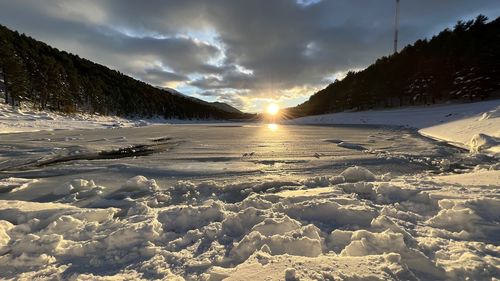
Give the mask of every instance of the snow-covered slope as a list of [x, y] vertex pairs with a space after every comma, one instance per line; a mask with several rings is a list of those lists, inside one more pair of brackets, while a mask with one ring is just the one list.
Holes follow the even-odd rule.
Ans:
[[439, 105], [424, 107], [412, 107], [384, 110], [379, 110], [355, 112], [346, 112], [305, 117], [294, 119], [287, 122], [291, 124], [363, 124], [384, 125], [405, 126], [418, 129], [421, 134], [435, 139], [442, 140], [461, 147], [467, 148], [474, 152], [483, 151], [489, 153], [496, 154], [500, 152], [500, 100], [494, 100], [481, 102], [462, 104]]
[[168, 91], [173, 94], [176, 95], [186, 98], [199, 103], [209, 105], [217, 108], [224, 111], [234, 113], [243, 113], [243, 112], [236, 108], [226, 103], [220, 102], [209, 102], [190, 96], [184, 94], [174, 89], [166, 87], [158, 87], [161, 89]]
[[229, 112], [238, 113], [243, 113], [240, 110], [226, 103], [218, 102], [211, 102], [210, 104], [213, 106], [225, 111]]
[[66, 115], [45, 111], [37, 111], [29, 109], [14, 108], [1, 102], [0, 107], [0, 134], [5, 133], [21, 132], [45, 130], [66, 129], [92, 129], [105, 128], [128, 127], [144, 125], [144, 121], [136, 120], [132, 120], [111, 116], [92, 115], [84, 114]]
[[203, 119], [197, 120], [165, 119], [161, 117], [153, 118], [125, 118], [114, 116], [108, 116], [85, 114], [72, 114], [68, 115], [47, 111], [38, 111], [26, 108], [18, 108], [14, 109], [10, 106], [0, 102], [0, 134], [7, 133], [23, 132], [60, 130], [87, 129], [124, 128], [125, 127], [139, 127], [151, 125], [168, 124], [205, 123], [222, 123], [227, 121], [219, 120], [209, 120]]

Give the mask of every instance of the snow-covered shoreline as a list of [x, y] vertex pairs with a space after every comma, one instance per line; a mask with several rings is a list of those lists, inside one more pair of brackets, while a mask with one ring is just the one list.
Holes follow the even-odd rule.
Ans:
[[403, 126], [418, 129], [419, 133], [427, 137], [446, 142], [476, 152], [482, 151], [491, 154], [496, 154], [500, 152], [500, 99], [481, 102], [460, 104], [438, 105], [423, 107], [410, 107], [385, 110], [378, 110], [355, 112], [347, 112], [303, 117], [286, 121], [287, 124], [299, 124], [303, 125], [312, 124], [318, 125], [352, 124], [377, 125]]
[[105, 116], [97, 114], [85, 114], [81, 113], [73, 114], [64, 114], [47, 111], [39, 111], [26, 108], [18, 108], [14, 109], [10, 106], [0, 102], [0, 134], [11, 133], [61, 130], [94, 129], [124, 128], [129, 127], [140, 127], [154, 125], [183, 124], [227, 123], [227, 121], [219, 120], [194, 120], [172, 119], [165, 119], [161, 117], [143, 118], [133, 117], [129, 118], [114, 116]]

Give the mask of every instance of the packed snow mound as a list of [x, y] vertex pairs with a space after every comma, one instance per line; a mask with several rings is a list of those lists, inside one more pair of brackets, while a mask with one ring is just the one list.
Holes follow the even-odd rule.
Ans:
[[281, 218], [267, 218], [263, 221], [253, 226], [252, 231], [256, 231], [263, 235], [267, 236], [271, 236], [276, 234], [280, 235], [289, 232], [300, 229], [302, 224], [298, 221], [293, 219], [287, 216], [285, 216]]
[[482, 114], [479, 120], [480, 121], [496, 118], [499, 118], [500, 116], [500, 106], [497, 107], [489, 111]]
[[121, 189], [121, 191], [140, 191], [153, 192], [157, 190], [159, 188], [155, 180], [153, 179], [150, 180], [143, 176], [139, 175], [128, 180], [125, 184]]
[[[120, 187], [114, 190], [110, 190], [103, 186], [96, 185], [93, 180], [80, 179], [76, 179], [59, 186], [54, 187], [51, 193], [54, 197], [52, 201], [64, 203], [76, 203], [83, 200], [92, 199], [92, 207], [112, 206], [121, 207], [134, 205], [132, 201], [122, 200], [127, 198], [143, 196], [145, 194], [154, 194], [159, 188], [159, 187], [154, 179], [147, 179], [146, 177], [138, 175], [129, 179]], [[167, 194], [163, 194], [158, 196], [157, 200], [162, 201], [168, 201], [172, 198]]]
[[207, 280], [262, 280], [265, 276], [265, 280], [275, 281], [318, 280], [395, 280], [418, 280], [397, 258], [395, 254], [374, 255], [361, 257], [345, 256], [341, 257], [335, 254], [331, 254], [321, 255], [317, 257], [306, 257], [286, 255], [270, 255], [263, 251], [260, 251], [255, 253], [244, 262], [233, 268], [226, 268], [218, 266], [212, 268], [208, 271]]
[[9, 178], [0, 179], [0, 192], [5, 192], [9, 191], [10, 192], [14, 192], [22, 190], [22, 189], [26, 188], [32, 184], [38, 182], [38, 180], [36, 179], [30, 179], [11, 177], [7, 177]]
[[[498, 274], [498, 233], [500, 229], [500, 201], [495, 196], [496, 188], [465, 189], [456, 184], [436, 184], [420, 175], [413, 178], [391, 178], [389, 182], [361, 167], [350, 167], [340, 175], [306, 178], [297, 181], [275, 180], [256, 182], [180, 181], [169, 186], [161, 186], [154, 180], [139, 175], [126, 180], [114, 190], [99, 185], [97, 181], [76, 179], [54, 188], [56, 201], [67, 203], [0, 200], [0, 279], [25, 278], [87, 280], [108, 280], [114, 278], [187, 280], [237, 280], [267, 277], [271, 280], [282, 280], [286, 278], [328, 280], [421, 280], [490, 279]], [[103, 192], [72, 201], [67, 198], [99, 188]], [[87, 201], [93, 208], [76, 207]]]
[[369, 225], [371, 220], [378, 214], [373, 208], [363, 203], [356, 203], [349, 200], [328, 199], [322, 198], [316, 200], [291, 203], [284, 207], [284, 212], [291, 217], [304, 221], [316, 222], [337, 226], [359, 225], [364, 226]]
[[293, 268], [287, 268], [285, 271], [285, 281], [292, 281], [297, 280], [296, 274], [296, 270]]
[[351, 233], [350, 239], [350, 243], [341, 251], [340, 255], [345, 256], [362, 256], [389, 253], [395, 253], [399, 254], [401, 259], [415, 272], [417, 272], [443, 278], [445, 276], [443, 270], [437, 267], [421, 252], [415, 249], [409, 248], [406, 244], [401, 233], [395, 233], [389, 230], [387, 230], [381, 233], [375, 233], [364, 230], [359, 230]]
[[439, 229], [435, 231], [436, 236], [444, 237], [459, 238], [468, 240], [472, 239], [489, 240], [495, 243], [500, 242], [500, 238], [495, 235], [500, 229], [500, 200], [496, 199], [452, 200], [448, 199], [439, 200], [439, 205], [440, 211], [434, 216], [427, 221], [428, 224]]
[[68, 195], [74, 193], [79, 193], [85, 191], [89, 191], [93, 190], [95, 191], [92, 195], [97, 195], [102, 193], [102, 192], [98, 186], [91, 180], [90, 181], [82, 179], [75, 179], [70, 182], [63, 185], [59, 187], [56, 187], [52, 192], [52, 194], [57, 196], [62, 195]]
[[367, 169], [363, 167], [358, 166], [354, 166], [346, 169], [340, 175], [344, 177], [345, 181], [349, 182], [370, 181], [374, 181], [376, 178], [374, 174]]
[[165, 209], [158, 212], [158, 220], [164, 224], [167, 231], [184, 232], [197, 229], [201, 227], [206, 226], [213, 222], [221, 222], [225, 216], [223, 212], [224, 208], [220, 202], [208, 201], [200, 206], [188, 206], [184, 205], [171, 207]]
[[486, 150], [489, 150], [495, 153], [500, 153], [500, 138], [494, 137], [484, 134], [477, 134], [472, 137], [469, 144], [471, 153], [479, 153]]
[[313, 239], [302, 233], [304, 232], [308, 233], [308, 229], [295, 232], [293, 232], [283, 235], [264, 236], [258, 232], [252, 232], [244, 237], [240, 242], [238, 242], [230, 252], [229, 256], [234, 260], [240, 262], [244, 261], [258, 250], [265, 247], [270, 254], [277, 255], [289, 254], [290, 255], [312, 257], [319, 256], [322, 252], [322, 245], [316, 232]]
[[421, 190], [412, 188], [405, 188], [385, 182], [378, 183], [364, 182], [357, 182], [355, 183], [346, 183], [337, 185], [345, 192], [357, 194], [360, 198], [370, 200], [379, 204], [390, 204], [408, 201], [418, 203], [431, 203], [429, 197], [426, 193], [422, 193]]
[[0, 255], [4, 254], [4, 248], [8, 243], [10, 239], [10, 237], [7, 232], [15, 226], [13, 224], [9, 222], [4, 220], [0, 220]]

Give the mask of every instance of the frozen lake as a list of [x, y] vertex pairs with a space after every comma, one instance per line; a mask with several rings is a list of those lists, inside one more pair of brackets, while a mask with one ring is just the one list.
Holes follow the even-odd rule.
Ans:
[[398, 130], [390, 127], [370, 126], [307, 126], [256, 124], [218, 124], [212, 125], [162, 125], [145, 127], [90, 130], [67, 130], [2, 135], [0, 143], [0, 177], [41, 178], [37, 184], [49, 187], [58, 183], [68, 181], [76, 177], [98, 180], [100, 184], [110, 187], [122, 185], [124, 180], [137, 175], [153, 178], [162, 185], [181, 180], [229, 180], [281, 178], [292, 179], [306, 176], [333, 175], [353, 165], [360, 165], [380, 174], [390, 172], [394, 175], [409, 174], [446, 169], [461, 168], [463, 164], [441, 166], [444, 158], [456, 163], [461, 157], [461, 150], [422, 137], [410, 130]]

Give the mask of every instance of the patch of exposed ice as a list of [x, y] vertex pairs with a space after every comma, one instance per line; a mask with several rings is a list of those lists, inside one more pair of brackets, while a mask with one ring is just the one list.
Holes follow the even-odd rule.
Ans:
[[348, 142], [341, 141], [343, 142], [338, 143], [337, 146], [349, 149], [358, 150], [360, 150], [363, 151], [367, 149], [363, 146], [362, 145]]

